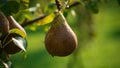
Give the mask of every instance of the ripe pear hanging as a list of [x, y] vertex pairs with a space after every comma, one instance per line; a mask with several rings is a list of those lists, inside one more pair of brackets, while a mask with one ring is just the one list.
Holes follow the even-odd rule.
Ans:
[[9, 23], [7, 19], [3, 13], [1, 11], [0, 13], [0, 32], [2, 32], [2, 35], [6, 34], [9, 30]]
[[[12, 33], [8, 35], [6, 39], [6, 41], [3, 47], [4, 47], [4, 51], [8, 54], [14, 54], [22, 50], [22, 49], [17, 46], [16, 45], [13, 41], [8, 43], [6, 46], [5, 44], [13, 38], [16, 37], [23, 37], [21, 36], [20, 35], [15, 33]], [[21, 25], [20, 27], [20, 23], [19, 25], [16, 20], [11, 16], [8, 16], [7, 18], [9, 22], [10, 31], [12, 29], [17, 29], [21, 30], [26, 36], [26, 33], [24, 29], [23, 29]]]
[[68, 24], [65, 18], [61, 12], [60, 11], [56, 13], [56, 17], [55, 17], [51, 26], [50, 29], [49, 28], [47, 35], [46, 33], [45, 41], [45, 45], [48, 52], [50, 54], [53, 56], [65, 56], [69, 55], [76, 49], [78, 42], [77, 43], [77, 38], [75, 34]]
[[[9, 23], [7, 19], [3, 13], [1, 11], [0, 13], [0, 44], [2, 44], [1, 39], [2, 41], [8, 32], [9, 30]], [[2, 45], [0, 48], [0, 55], [2, 51]]]

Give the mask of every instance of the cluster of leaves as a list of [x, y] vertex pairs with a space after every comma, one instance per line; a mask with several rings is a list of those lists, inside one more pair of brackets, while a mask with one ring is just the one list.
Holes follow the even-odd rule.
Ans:
[[[28, 20], [31, 20], [35, 18], [40, 17], [40, 16], [46, 14], [44, 15], [48, 14], [46, 15], [53, 13], [55, 11], [56, 7], [55, 0], [48, 0], [42, 1], [36, 0], [35, 2], [31, 0], [30, 1], [28, 0], [0, 0], [0, 10], [2, 11], [7, 15], [11, 15], [16, 14], [14, 15], [17, 20], [17, 21], [22, 22], [25, 20], [26, 17]], [[69, 6], [69, 8], [77, 5], [81, 5], [86, 7], [86, 9], [88, 9], [90, 11], [94, 13], [98, 13], [99, 11], [98, 7], [99, 3], [102, 3], [110, 1], [108, 0], [58, 0], [60, 1], [63, 8], [65, 8]], [[119, 0], [117, 0], [118, 2], [119, 4], [120, 2]], [[29, 9], [30, 7], [30, 10], [26, 10], [24, 9]], [[44, 25], [43, 23], [45, 22], [42, 22], [42, 25]], [[49, 17], [45, 18], [48, 19], [48, 18]], [[43, 5], [45, 4], [46, 6]], [[47, 21], [50, 22], [52, 21]], [[38, 6], [39, 5], [41, 6]], [[54, 19], [54, 16], [53, 17]], [[40, 23], [39, 24], [40, 26]]]
[[29, 0], [0, 0], [0, 10], [4, 12], [6, 16], [7, 14], [7, 16], [10, 15], [17, 13], [19, 10], [25, 9], [29, 7]]

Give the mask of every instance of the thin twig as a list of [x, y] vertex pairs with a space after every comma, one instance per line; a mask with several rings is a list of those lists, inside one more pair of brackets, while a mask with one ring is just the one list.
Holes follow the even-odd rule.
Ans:
[[58, 11], [62, 10], [61, 9], [61, 6], [63, 5], [61, 5], [59, 0], [55, 0]]
[[21, 25], [22, 27], [26, 27], [28, 25], [35, 23], [35, 22], [40, 20], [46, 17], [48, 15], [42, 15], [44, 16], [40, 16], [40, 17], [30, 21], [22, 23]]
[[[24, 27], [25, 27], [34, 23], [37, 21], [38, 21], [46, 17], [48, 15], [42, 15], [44, 16], [40, 16], [40, 17], [30, 21], [22, 23], [21, 26]], [[82, 3], [79, 2], [74, 2], [68, 6], [70, 7], [68, 8], [66, 6], [66, 9], [68, 9], [70, 8], [78, 5]], [[59, 1], [60, 0], [55, 0], [56, 2], [56, 4], [59, 12], [61, 10], [61, 6], [62, 6]]]

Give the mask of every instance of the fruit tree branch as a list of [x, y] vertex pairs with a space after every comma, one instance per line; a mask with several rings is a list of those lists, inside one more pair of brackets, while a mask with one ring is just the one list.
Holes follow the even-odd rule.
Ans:
[[48, 15], [45, 15], [41, 16], [33, 20], [26, 22], [25, 22], [20, 25], [23, 27], [27, 27], [25, 26], [30, 25], [37, 21], [38, 21], [46, 17]]
[[[25, 21], [20, 25], [23, 27], [25, 27], [34, 23], [37, 21], [38, 21], [46, 17], [48, 15], [44, 15], [42, 16], [41, 16], [33, 20], [29, 21]], [[73, 3], [69, 5], [70, 6], [65, 8], [68, 9], [81, 4], [82, 3], [75, 1], [77, 2], [73, 2]], [[55, 0], [56, 2], [57, 7], [60, 12], [61, 9], [61, 5], [59, 1], [60, 0]]]

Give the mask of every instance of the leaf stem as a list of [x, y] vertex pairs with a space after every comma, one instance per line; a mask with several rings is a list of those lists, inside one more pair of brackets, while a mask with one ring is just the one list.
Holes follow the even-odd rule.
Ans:
[[59, 0], [55, 0], [58, 11], [62, 10], [61, 9], [61, 5]]

